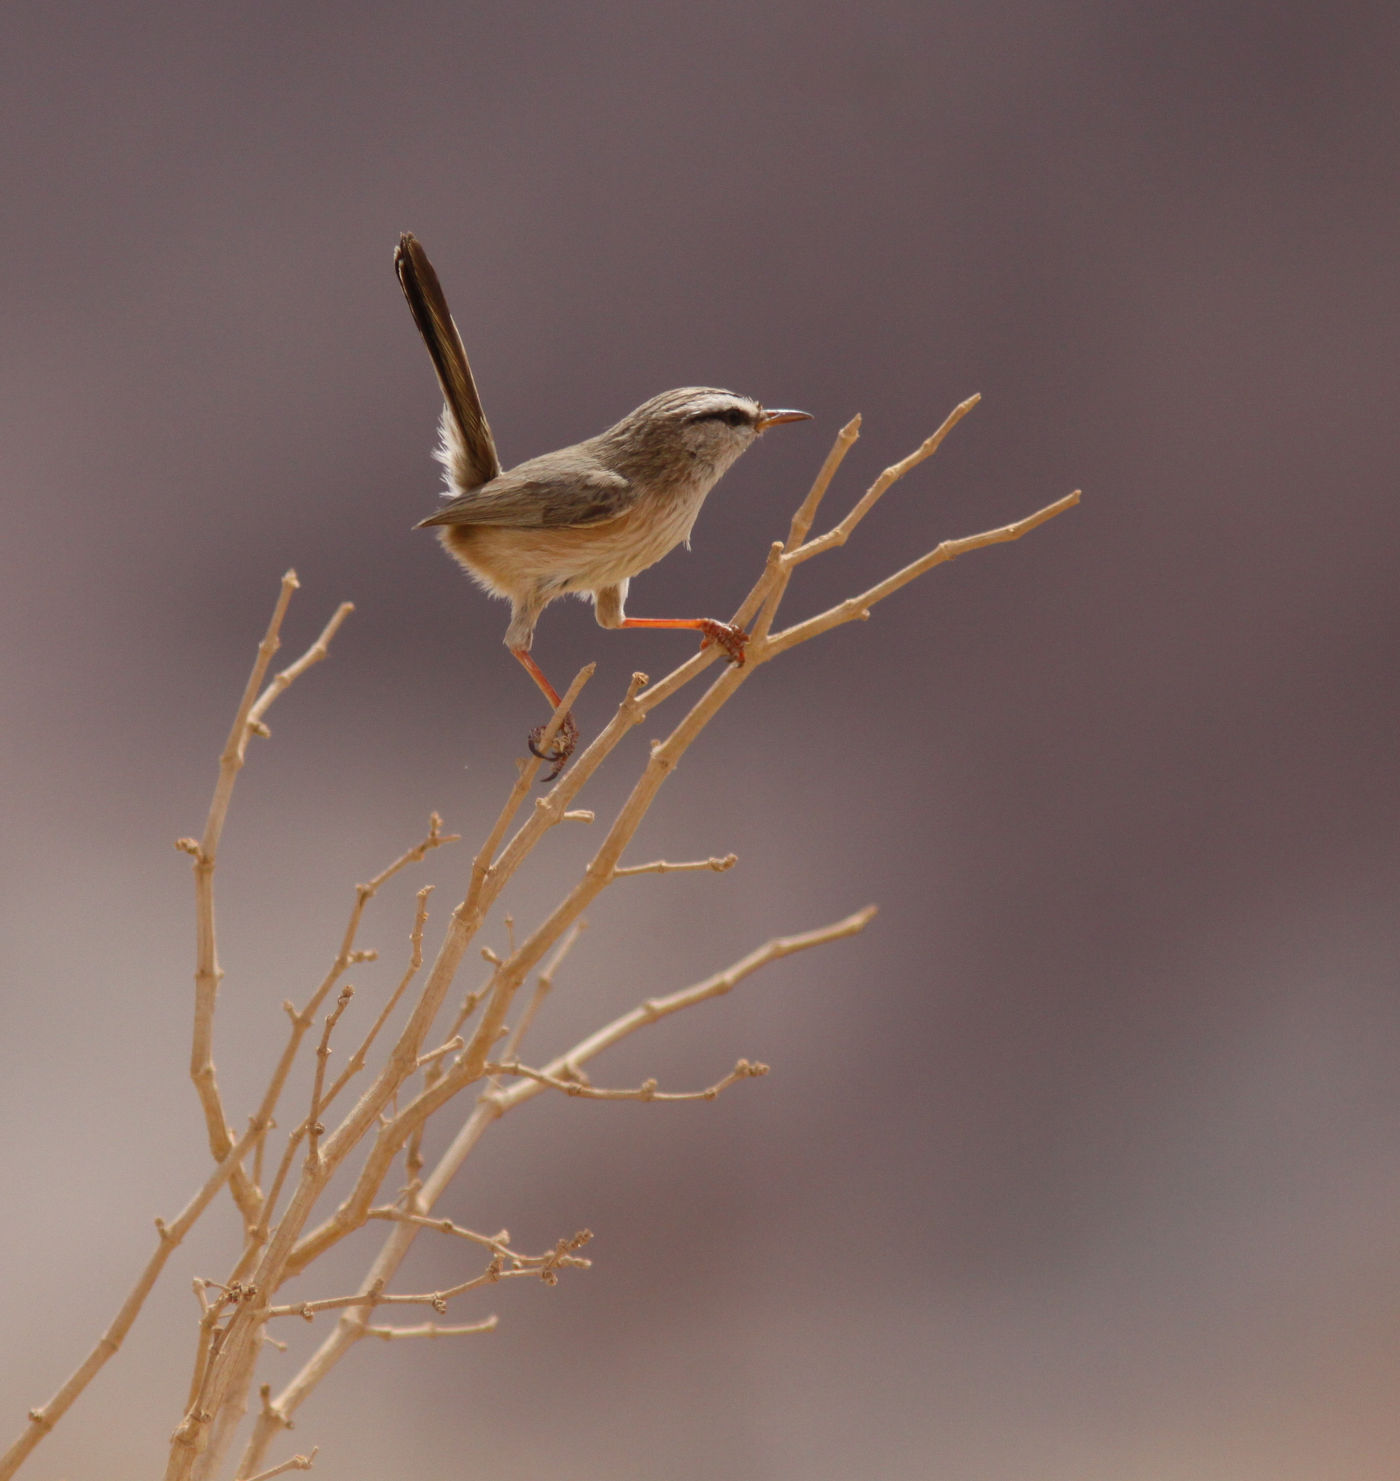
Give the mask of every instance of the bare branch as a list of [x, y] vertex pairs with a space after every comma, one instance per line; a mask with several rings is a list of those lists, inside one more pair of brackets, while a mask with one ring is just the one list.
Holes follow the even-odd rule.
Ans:
[[809, 492], [792, 518], [788, 536], [783, 545], [784, 554], [789, 554], [798, 548], [807, 537], [820, 505], [835, 474], [847, 454], [859, 437], [862, 419], [858, 413], [839, 432]]
[[[409, 865], [421, 861], [431, 850], [459, 840], [460, 835], [442, 834], [442, 818], [435, 812], [430, 815], [429, 831], [422, 840], [407, 850], [366, 883], [356, 886], [355, 897], [338, 951], [325, 976], [301, 1011], [290, 1013], [292, 1025], [287, 1042], [271, 1077], [259, 1109], [259, 1117], [270, 1122], [296, 1058], [301, 1042], [321, 1004], [345, 972], [355, 961], [368, 959], [368, 954], [358, 951], [355, 944], [366, 908], [382, 886]], [[329, 1104], [346, 1082], [343, 1076], [334, 1083], [324, 1104]], [[262, 1212], [265, 1221], [270, 1211], [265, 1207]]]
[[176, 1218], [169, 1223], [157, 1218], [158, 1244], [146, 1266], [114, 1318], [90, 1352], [47, 1403], [29, 1411], [28, 1425], [0, 1459], [0, 1481], [8, 1481], [39, 1442], [50, 1432], [99, 1371], [120, 1348], [169, 1257], [241, 1161], [260, 1129], [251, 1124]]
[[387, 1305], [428, 1305], [441, 1314], [449, 1301], [470, 1291], [505, 1280], [520, 1278], [542, 1279], [549, 1284], [557, 1283], [554, 1272], [562, 1268], [589, 1268], [592, 1261], [572, 1255], [573, 1241], [561, 1241], [551, 1255], [527, 1264], [515, 1264], [506, 1269], [506, 1262], [517, 1258], [510, 1252], [495, 1254], [482, 1274], [443, 1290], [416, 1294], [391, 1294], [373, 1290], [350, 1296], [311, 1300], [266, 1308], [262, 1314], [267, 1318], [295, 1316], [310, 1321], [320, 1312], [353, 1308], [369, 1309]]
[[336, 610], [318, 638], [302, 656], [275, 676], [248, 713], [248, 728], [251, 732], [264, 735], [268, 734], [264, 721], [265, 714], [278, 697], [309, 668], [328, 656], [329, 646], [339, 628], [354, 609], [353, 603], [343, 602]]
[[369, 1030], [327, 1093], [326, 1104], [333, 1102], [350, 1078], [364, 1066], [368, 1053], [384, 1024], [396, 1007], [413, 978], [421, 968], [423, 960], [422, 942], [427, 916], [427, 902], [435, 887], [426, 885], [417, 892], [417, 905], [414, 924], [410, 936], [411, 953], [409, 963], [404, 973]]
[[786, 542], [772, 548], [759, 587], [764, 589], [761, 598], [754, 601], [753, 612], [756, 616], [751, 635], [760, 640], [767, 635], [791, 579], [793, 565], [788, 558], [806, 538], [830, 483], [844, 458], [859, 436], [861, 418], [858, 414], [840, 430], [808, 494], [793, 516]]
[[430, 1321], [413, 1327], [365, 1326], [362, 1330], [364, 1336], [388, 1340], [418, 1338], [437, 1338], [488, 1333], [496, 1330], [499, 1321], [498, 1316], [492, 1315], [479, 1322], [452, 1326], [441, 1326]]
[[[572, 1237], [558, 1241], [552, 1250], [542, 1255], [525, 1255], [511, 1247], [509, 1231], [503, 1230], [494, 1235], [484, 1235], [459, 1225], [447, 1217], [430, 1217], [392, 1205], [370, 1211], [371, 1218], [407, 1224], [464, 1239], [488, 1250], [516, 1268], [538, 1271], [556, 1266], [563, 1255], [569, 1255], [591, 1242], [593, 1236], [590, 1230], [579, 1230]], [[591, 1262], [582, 1260], [574, 1262], [580, 1268], [588, 1268]]]
[[[300, 1013], [285, 1003], [291, 1022], [288, 1040], [270, 1079], [258, 1113], [265, 1124], [271, 1124], [275, 1108], [292, 1069], [303, 1038], [312, 1023], [315, 1012], [341, 976], [356, 959], [365, 959], [355, 946], [361, 920], [370, 901], [387, 881], [411, 864], [421, 861], [433, 849], [459, 840], [460, 835], [442, 834], [442, 818], [435, 812], [430, 815], [428, 833], [366, 883], [356, 887], [355, 897], [338, 952], [326, 975]], [[432, 886], [419, 891], [409, 967], [371, 1029], [319, 1104], [318, 1116], [330, 1105], [364, 1062], [367, 1051], [422, 963], [422, 936], [426, 915], [426, 900]], [[264, 1238], [298, 1148], [316, 1116], [297, 1127], [289, 1137], [271, 1189], [261, 1203], [257, 1227]]]
[[738, 863], [738, 856], [732, 852], [722, 857], [712, 856], [705, 860], [677, 863], [661, 860], [639, 865], [619, 867], [614, 870], [614, 878], [650, 873], [664, 874], [674, 872], [705, 870], [724, 873]]
[[697, 1092], [660, 1092], [655, 1079], [648, 1079], [635, 1089], [605, 1089], [592, 1086], [586, 1079], [573, 1076], [551, 1074], [525, 1066], [516, 1061], [486, 1065], [487, 1072], [494, 1075], [507, 1075], [525, 1078], [575, 1097], [603, 1100], [668, 1101], [714, 1100], [725, 1089], [739, 1080], [766, 1075], [770, 1069], [769, 1065], [740, 1059], [732, 1071], [714, 1085]]
[[826, 611], [771, 636], [758, 661], [766, 660], [846, 622], [863, 619], [874, 605], [936, 566], [976, 549], [1016, 540], [1079, 503], [1080, 491], [1076, 490], [1032, 514], [1005, 526], [975, 535], [944, 541], [931, 552], [857, 596], [844, 601]]
[[421, 1228], [449, 1234], [469, 1241], [509, 1259], [528, 1259], [532, 1257], [520, 1257], [509, 1247], [509, 1232], [503, 1230], [494, 1235], [484, 1235], [456, 1224], [447, 1217], [437, 1218], [411, 1212], [396, 1206], [388, 1206], [370, 1210], [369, 1218], [406, 1223]]
[[320, 1447], [314, 1447], [308, 1454], [294, 1456], [280, 1464], [248, 1478], [247, 1481], [271, 1481], [272, 1478], [294, 1470], [306, 1471], [312, 1468]]
[[552, 988], [556, 972], [588, 925], [581, 916], [566, 932], [552, 955], [543, 967], [537, 978], [535, 989], [515, 1028], [507, 1038], [504, 1049], [505, 1058], [513, 1058], [519, 1053], [519, 1047], [532, 1026], [542, 1005]]
[[197, 847], [199, 856], [209, 862], [216, 855], [237, 775], [245, 760], [247, 743], [252, 732], [249, 722], [262, 682], [272, 658], [280, 647], [280, 630], [293, 593], [300, 585], [295, 572], [291, 570], [285, 573], [269, 625], [261, 642], [220, 759], [220, 771], [203, 835]]
[[426, 1052], [418, 1057], [417, 1067], [422, 1068], [438, 1060], [463, 1048], [465, 1042], [459, 1035], [455, 1035], [436, 1049]]
[[795, 566], [828, 549], [844, 544], [856, 527], [891, 486], [936, 451], [953, 427], [979, 403], [981, 395], [973, 395], [957, 406], [945, 419], [942, 425], [915, 450], [897, 463], [885, 469], [852, 509], [831, 531], [794, 548], [790, 545], [785, 549], [783, 561], [784, 566]]
[[[753, 972], [785, 956], [860, 933], [877, 912], [873, 905], [828, 926], [801, 934], [774, 938], [723, 971], [668, 996], [648, 1000], [573, 1046], [544, 1067], [543, 1074], [562, 1079], [577, 1072], [577, 1067], [632, 1034], [674, 1013], [727, 993]], [[493, 1096], [501, 1114], [531, 1098], [547, 1087], [527, 1079]]]
[[[238, 773], [243, 766], [251, 730], [250, 717], [267, 669], [280, 644], [280, 630], [293, 592], [299, 584], [293, 570], [285, 573], [271, 619], [260, 645], [220, 759], [219, 772], [201, 840], [181, 839], [176, 846], [193, 856], [196, 900], [196, 967], [190, 1074], [203, 1111], [211, 1154], [216, 1162], [222, 1162], [234, 1140], [222, 1106], [212, 1054], [214, 1009], [222, 971], [217, 959], [213, 882], [219, 843]], [[231, 1176], [233, 1196], [246, 1221], [256, 1213], [257, 1194], [242, 1167], [234, 1167]]]
[[318, 1142], [323, 1129], [319, 1119], [324, 1105], [323, 1097], [325, 1070], [330, 1054], [330, 1039], [336, 1025], [353, 997], [354, 989], [347, 983], [338, 994], [336, 1005], [326, 1017], [321, 1038], [316, 1051], [312, 1093], [307, 1121], [308, 1135], [308, 1156], [314, 1164], [319, 1158]]

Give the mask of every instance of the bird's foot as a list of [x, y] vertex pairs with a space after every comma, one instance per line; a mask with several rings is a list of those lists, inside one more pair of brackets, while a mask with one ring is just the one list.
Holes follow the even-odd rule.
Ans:
[[566, 712], [553, 739], [551, 750], [541, 750], [541, 742], [547, 726], [542, 724], [530, 731], [527, 740], [528, 748], [533, 755], [542, 760], [553, 764], [553, 770], [542, 780], [546, 783], [553, 781], [560, 773], [575, 749], [579, 736], [579, 731], [571, 712]]
[[701, 643], [702, 648], [715, 641], [722, 649], [727, 660], [741, 667], [745, 661], [745, 649], [750, 637], [742, 628], [713, 619], [700, 619], [700, 630], [706, 635]]

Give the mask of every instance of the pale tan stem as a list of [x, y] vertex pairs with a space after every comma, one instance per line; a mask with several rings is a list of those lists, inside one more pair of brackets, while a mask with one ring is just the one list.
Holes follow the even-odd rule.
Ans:
[[766, 1075], [771, 1068], [766, 1064], [740, 1059], [730, 1073], [710, 1087], [696, 1092], [661, 1092], [655, 1079], [648, 1079], [635, 1089], [600, 1088], [574, 1076], [555, 1075], [526, 1066], [517, 1061], [486, 1065], [487, 1072], [494, 1076], [506, 1075], [524, 1078], [572, 1097], [616, 1101], [669, 1102], [713, 1100], [726, 1089], [741, 1080]]
[[[466, 897], [453, 912], [449, 927], [419, 999], [383, 1071], [334, 1135], [343, 1146], [351, 1146], [365, 1129], [417, 1065], [423, 1042], [471, 941], [505, 880], [492, 878], [497, 874], [491, 857], [530, 786], [541, 762], [534, 761], [524, 766], [507, 803], [475, 859]], [[543, 732], [539, 748], [545, 751], [596, 667], [590, 663], [577, 674]], [[551, 810], [547, 799], [540, 799], [534, 816], [522, 831], [537, 823], [536, 834], [540, 835], [563, 815], [563, 806]]]
[[725, 872], [738, 863], [738, 855], [731, 853], [722, 857], [713, 856], [704, 860], [677, 862], [661, 860], [633, 866], [620, 866], [614, 870], [614, 879], [650, 873], [662, 874], [689, 871], [702, 871]]
[[[642, 715], [633, 697], [646, 679], [635, 677], [614, 721], [550, 790], [499, 856], [495, 854], [539, 767], [527, 763], [473, 864], [467, 895], [456, 909], [421, 996], [386, 1068], [323, 1148], [327, 1163], [334, 1167], [365, 1132], [403, 1080], [409, 1049], [416, 1061], [425, 1034], [477, 930], [507, 880], [551, 826], [563, 819], [577, 790]], [[239, 1469], [251, 1471], [261, 1464], [268, 1447], [304, 1397], [363, 1331], [364, 1315], [353, 1308], [276, 1401], [268, 1398], [254, 1427]], [[294, 1274], [324, 1249], [364, 1221], [373, 1195], [392, 1158], [375, 1165], [359, 1181], [373, 1185], [361, 1211], [358, 1200], [341, 1208], [315, 1231], [302, 1238], [291, 1259], [280, 1260], [281, 1281]], [[388, 1280], [402, 1257], [395, 1251], [400, 1237], [406, 1252], [416, 1231], [397, 1229], [385, 1243], [384, 1280]], [[555, 730], [593, 672], [590, 664], [574, 680], [550, 721]], [[547, 728], [540, 748], [547, 749], [552, 731]], [[279, 1232], [290, 1224], [283, 1218]]]
[[[274, 701], [306, 669], [326, 656], [331, 640], [354, 606], [343, 602], [309, 650], [274, 678], [260, 696], [258, 691], [270, 661], [280, 646], [280, 630], [293, 591], [299, 583], [293, 570], [284, 576], [274, 612], [259, 650], [220, 761], [220, 770], [203, 837], [196, 846], [190, 839], [180, 843], [195, 858], [197, 955], [195, 1009], [190, 1073], [204, 1110], [212, 1154], [220, 1159], [232, 1140], [223, 1112], [212, 1055], [214, 1009], [222, 973], [217, 958], [213, 884], [218, 848], [237, 777], [245, 761], [248, 741], [255, 734], [267, 734], [263, 717]], [[247, 1224], [255, 1222], [259, 1201], [257, 1186], [241, 1166], [233, 1168], [229, 1187]], [[271, 1114], [259, 1114], [256, 1119], [265, 1127], [271, 1126]]]
[[117, 1314], [88, 1355], [46, 1404], [30, 1411], [27, 1426], [0, 1459], [0, 1481], [8, 1481], [31, 1452], [54, 1427], [111, 1356], [117, 1353], [167, 1260], [241, 1161], [260, 1129], [251, 1125], [232, 1147], [192, 1199], [172, 1222], [156, 1221], [159, 1238], [157, 1247]]
[[1009, 525], [970, 536], [944, 541], [931, 552], [857, 596], [846, 600], [824, 612], [773, 635], [768, 639], [763, 659], [774, 657], [841, 624], [865, 618], [873, 606], [934, 567], [975, 549], [1016, 540], [1079, 503], [1080, 491], [1076, 490], [1051, 504]]
[[857, 413], [839, 432], [811, 488], [791, 520], [788, 536], [782, 545], [785, 553], [793, 551], [805, 541], [820, 505], [836, 472], [850, 449], [859, 438], [862, 419]]
[[[495, 1258], [484, 1273], [441, 1291], [409, 1294], [363, 1293], [342, 1297], [317, 1299], [268, 1308], [263, 1314], [267, 1318], [297, 1317], [309, 1321], [322, 1312], [352, 1308], [374, 1308], [391, 1305], [428, 1305], [441, 1312], [449, 1301], [459, 1296], [501, 1281], [525, 1278], [539, 1279], [546, 1272], [533, 1268], [501, 1269], [499, 1258]], [[550, 1269], [577, 1265], [586, 1268], [591, 1262], [565, 1256], [552, 1262]]]
[[[872, 906], [825, 927], [797, 935], [775, 938], [723, 971], [666, 997], [650, 999], [578, 1043], [543, 1067], [546, 1073], [560, 1078], [619, 1041], [671, 1014], [725, 994], [762, 967], [783, 957], [859, 933], [873, 917], [876, 909]], [[242, 1463], [244, 1470], [260, 1463], [267, 1447], [304, 1401], [364, 1334], [369, 1312], [363, 1307], [349, 1309], [317, 1350], [276, 1397], [266, 1402]], [[546, 1091], [546, 1085], [524, 1079], [508, 1089], [491, 1091], [478, 1103], [415, 1196], [414, 1215], [432, 1208], [487, 1130], [505, 1112]], [[424, 1225], [406, 1217], [389, 1233], [367, 1273], [365, 1288], [386, 1284], [393, 1277]]]
[[[260, 1355], [260, 1342], [250, 1341], [237, 1352], [230, 1376], [226, 1382], [226, 1397], [215, 1412], [207, 1446], [195, 1459], [192, 1472], [195, 1481], [212, 1481], [222, 1467], [223, 1461], [245, 1416], [257, 1361]], [[213, 1361], [220, 1348], [211, 1349], [209, 1376], [211, 1384], [214, 1374]]]
[[453, 1037], [435, 1049], [426, 1052], [418, 1057], [417, 1066], [420, 1070], [463, 1048], [465, 1043], [459, 1034]]
[[264, 717], [274, 702], [291, 684], [311, 667], [328, 656], [330, 643], [347, 617], [355, 610], [352, 602], [342, 602], [315, 642], [293, 663], [276, 675], [251, 708], [248, 715], [249, 732], [266, 734]]
[[[246, 1481], [271, 1481], [275, 1477], [294, 1470], [310, 1471], [320, 1447], [313, 1447], [309, 1454], [294, 1456], [278, 1465], [258, 1473], [254, 1476], [246, 1478]], [[240, 1476], [237, 1481], [245, 1481]]]
[[319, 1161], [319, 1140], [324, 1130], [320, 1118], [325, 1102], [323, 1093], [326, 1067], [330, 1054], [330, 1040], [336, 1026], [353, 996], [353, 987], [347, 984], [340, 990], [335, 1008], [325, 1018], [322, 1035], [316, 1050], [312, 1092], [307, 1120], [308, 1156], [313, 1162]]
[[515, 1027], [507, 1038], [503, 1051], [503, 1058], [514, 1058], [534, 1022], [539, 1010], [552, 988], [556, 973], [586, 927], [586, 922], [581, 916], [568, 930], [537, 976], [535, 990]]
[[485, 1235], [458, 1225], [450, 1219], [411, 1212], [397, 1206], [387, 1206], [370, 1210], [370, 1219], [409, 1224], [421, 1229], [448, 1234], [474, 1243], [495, 1253], [513, 1257], [514, 1253], [509, 1246], [508, 1231], [501, 1231], [494, 1235]]
[[[219, 845], [234, 787], [245, 759], [248, 740], [253, 732], [249, 720], [269, 664], [280, 645], [280, 630], [293, 592], [299, 584], [293, 570], [285, 573], [269, 624], [258, 650], [221, 756], [215, 788], [201, 840], [181, 839], [176, 845], [193, 856], [196, 903], [196, 966], [190, 1073], [205, 1119], [210, 1152], [216, 1162], [222, 1162], [234, 1140], [224, 1112], [212, 1055], [214, 1011], [222, 970], [218, 962], [214, 899], [214, 875]], [[247, 1223], [256, 1215], [257, 1193], [242, 1167], [235, 1167], [230, 1178], [233, 1196]]]
[[974, 394], [952, 410], [939, 428], [916, 449], [897, 463], [885, 469], [845, 517], [827, 533], [784, 552], [783, 562], [786, 567], [795, 566], [829, 549], [844, 544], [854, 530], [889, 488], [921, 462], [933, 455], [954, 426], [976, 406], [981, 398]]
[[[543, 1074], [563, 1079], [577, 1068], [634, 1033], [670, 1015], [729, 992], [749, 975], [787, 956], [860, 933], [878, 912], [873, 904], [827, 926], [788, 936], [774, 938], [722, 971], [688, 987], [662, 997], [648, 999], [579, 1042], [543, 1067]], [[491, 1095], [495, 1115], [502, 1115], [544, 1091], [546, 1085], [524, 1079], [516, 1085]]]
[[488, 1333], [495, 1331], [499, 1323], [499, 1318], [493, 1315], [479, 1322], [450, 1326], [441, 1326], [430, 1321], [413, 1327], [366, 1326], [362, 1330], [362, 1336], [388, 1340], [422, 1338], [440, 1338]]
[[325, 1102], [327, 1106], [336, 1099], [350, 1079], [364, 1067], [369, 1051], [383, 1026], [398, 1004], [423, 962], [423, 934], [427, 919], [427, 902], [436, 886], [427, 885], [418, 890], [415, 922], [410, 934], [410, 959], [407, 968], [370, 1028], [327, 1093]]
[[[212, 1358], [201, 1402], [189, 1411], [173, 1434], [165, 1481], [186, 1481], [209, 1447], [216, 1423], [218, 1438], [226, 1443], [232, 1432], [220, 1417], [239, 1409], [251, 1378], [250, 1351], [258, 1344], [266, 1318], [266, 1306], [251, 1299], [241, 1304], [229, 1319], [220, 1346]], [[285, 1278], [286, 1258], [345, 1150], [332, 1154], [333, 1135], [318, 1166], [305, 1166], [286, 1210], [256, 1264], [247, 1285], [251, 1292], [265, 1294], [277, 1290]]]
[[[487, 1249], [515, 1268], [539, 1270], [556, 1266], [562, 1254], [569, 1254], [592, 1241], [591, 1231], [581, 1229], [573, 1237], [558, 1241], [553, 1250], [543, 1255], [525, 1255], [513, 1249], [509, 1242], [509, 1231], [503, 1230], [494, 1235], [484, 1235], [456, 1224], [449, 1218], [428, 1216], [394, 1206], [371, 1210], [370, 1218], [403, 1223], [457, 1237]], [[584, 1269], [589, 1265], [588, 1260], [577, 1260], [570, 1262]]]
[[[290, 1035], [261, 1104], [259, 1114], [270, 1119], [294, 1063], [301, 1042], [318, 1007], [344, 970], [355, 960], [366, 958], [353, 947], [365, 907], [385, 882], [409, 864], [420, 861], [433, 848], [459, 840], [459, 835], [443, 835], [440, 815], [432, 813], [427, 837], [387, 866], [368, 883], [357, 887], [356, 896], [336, 959], [304, 1009], [299, 1014], [289, 1002], [283, 1005], [292, 1022]], [[418, 893], [418, 905], [411, 940], [411, 964], [361, 1044], [320, 1103], [322, 1111], [332, 1103], [356, 1071], [363, 1066], [368, 1049], [422, 963], [422, 935], [426, 917], [426, 899], [432, 888], [428, 885]], [[312, 1118], [303, 1122], [289, 1134], [272, 1185], [262, 1203], [259, 1219], [231, 1279], [246, 1279], [264, 1241], [298, 1150], [310, 1131]]]
[[793, 567], [787, 557], [805, 541], [825, 494], [841, 463], [859, 436], [861, 419], [858, 414], [840, 430], [808, 494], [793, 516], [787, 538], [780, 549], [782, 558], [774, 562], [777, 568], [772, 575], [751, 635], [760, 639], [767, 635], [789, 584]]
[[[435, 812], [430, 815], [428, 834], [367, 882], [356, 887], [355, 896], [338, 951], [325, 976], [300, 1013], [285, 1003], [291, 1023], [288, 1038], [259, 1106], [258, 1117], [266, 1124], [270, 1124], [305, 1035], [320, 1006], [342, 976], [355, 962], [373, 959], [373, 955], [358, 951], [355, 945], [365, 910], [382, 886], [412, 863], [420, 862], [431, 850], [459, 840], [460, 836], [443, 834], [441, 817]], [[304, 1122], [301, 1130], [290, 1138], [272, 1190], [259, 1211], [258, 1229], [265, 1235], [288, 1169], [288, 1161], [309, 1125]], [[331, 1104], [354, 1070], [355, 1056], [322, 1102], [322, 1109]], [[398, 997], [397, 992], [379, 1018], [382, 1023]], [[372, 1040], [379, 1027], [377, 1023], [367, 1042]], [[406, 977], [398, 992], [408, 984]]]

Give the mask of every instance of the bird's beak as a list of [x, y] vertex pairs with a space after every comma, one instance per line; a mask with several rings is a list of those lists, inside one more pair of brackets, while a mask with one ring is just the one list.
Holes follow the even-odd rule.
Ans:
[[774, 425], [812, 419], [812, 414], [795, 410], [769, 410], [762, 413], [755, 424], [757, 431], [761, 433], [769, 427]]

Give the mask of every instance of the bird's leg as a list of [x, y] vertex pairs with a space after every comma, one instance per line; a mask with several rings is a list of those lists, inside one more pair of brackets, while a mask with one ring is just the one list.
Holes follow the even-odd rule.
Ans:
[[[553, 770], [543, 779], [546, 783], [555, 779], [563, 768], [576, 746], [579, 733], [571, 712], [566, 712], [554, 737], [554, 750], [546, 751], [540, 749], [540, 741], [546, 726], [534, 727], [527, 739], [528, 748], [536, 757], [553, 764]], [[526, 648], [510, 648], [513, 654], [525, 668], [550, 703], [552, 709], [557, 709], [562, 700]]]
[[695, 630], [705, 634], [702, 647], [714, 641], [722, 648], [727, 659], [742, 667], [745, 660], [745, 649], [750, 636], [739, 627], [710, 618], [684, 619], [672, 619], [628, 617], [622, 619], [619, 625], [624, 628], [674, 628]]

